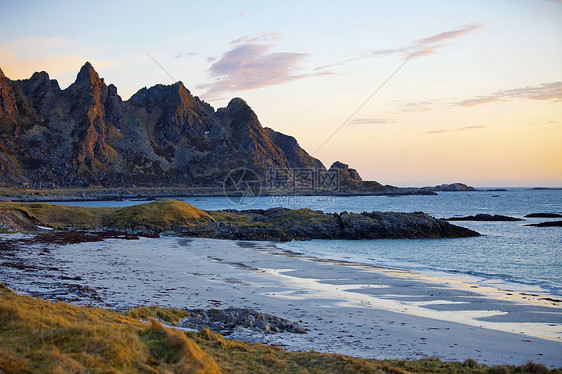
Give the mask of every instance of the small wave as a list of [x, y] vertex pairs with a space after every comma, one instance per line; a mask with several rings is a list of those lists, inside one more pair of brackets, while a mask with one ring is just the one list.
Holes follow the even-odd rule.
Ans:
[[[384, 260], [372, 258], [365, 258], [374, 264], [387, 267], [396, 268], [412, 271], [425, 272], [434, 272], [458, 275], [466, 275], [476, 277], [486, 281], [497, 281], [501, 283], [506, 283], [506, 288], [509, 288], [509, 284], [514, 284], [524, 286], [528, 286], [537, 287], [554, 296], [562, 297], [562, 285], [558, 285], [548, 281], [542, 280], [530, 280], [508, 274], [500, 273], [494, 273], [472, 270], [447, 269], [443, 268], [433, 267], [421, 264], [407, 263], [403, 263], [398, 261]], [[527, 289], [522, 289], [519, 291], [524, 291]], [[536, 292], [536, 290], [531, 291]]]

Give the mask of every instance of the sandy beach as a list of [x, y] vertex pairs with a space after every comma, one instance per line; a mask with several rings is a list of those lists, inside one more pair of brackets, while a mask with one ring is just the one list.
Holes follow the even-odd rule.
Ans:
[[453, 280], [426, 276], [402, 270], [335, 261], [322, 260], [277, 249], [273, 243], [166, 237], [156, 239], [143, 238], [132, 241], [112, 239], [101, 242], [63, 245], [46, 251], [31, 247], [22, 249], [17, 256], [28, 261], [35, 261], [38, 270], [25, 272], [13, 267], [4, 267], [1, 281], [17, 292], [55, 298], [67, 279], [92, 291], [92, 298], [73, 299], [76, 303], [95, 304], [119, 308], [154, 304], [184, 308], [210, 308], [247, 307], [297, 322], [308, 331], [305, 335], [286, 333], [275, 334], [251, 333], [240, 328], [230, 336], [236, 339], [274, 344], [298, 351], [312, 350], [381, 359], [414, 359], [431, 357], [462, 361], [470, 357], [484, 364], [522, 364], [530, 360], [554, 367], [562, 367], [562, 309], [560, 304], [536, 296], [477, 286]]

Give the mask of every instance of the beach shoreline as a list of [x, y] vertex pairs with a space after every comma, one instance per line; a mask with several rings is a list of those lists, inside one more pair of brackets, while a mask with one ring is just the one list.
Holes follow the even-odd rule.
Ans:
[[[338, 353], [366, 358], [389, 359], [415, 359], [435, 357], [448, 361], [463, 361], [469, 357], [487, 365], [506, 364], [520, 365], [530, 360], [552, 367], [562, 367], [562, 308], [529, 295], [511, 294], [499, 290], [479, 288], [421, 275], [410, 271], [320, 259], [282, 250], [271, 243], [192, 238], [164, 237], [158, 239], [142, 238], [135, 240], [108, 239], [102, 242], [74, 244], [53, 247], [41, 256], [39, 248], [24, 248], [18, 256], [37, 261], [40, 270], [27, 275], [15, 268], [6, 268], [4, 283], [17, 292], [56, 299], [61, 275], [93, 290], [99, 299], [69, 300], [79, 304], [99, 304], [119, 309], [140, 305], [157, 305], [194, 309], [241, 307], [251, 308], [299, 323], [307, 330], [307, 334], [271, 334], [236, 330], [229, 338], [279, 345], [290, 350]], [[47, 270], [57, 264], [57, 270]]]

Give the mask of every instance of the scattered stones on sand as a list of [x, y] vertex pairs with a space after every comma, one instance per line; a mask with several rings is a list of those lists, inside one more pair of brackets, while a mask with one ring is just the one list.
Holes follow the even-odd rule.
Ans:
[[301, 326], [296, 323], [269, 314], [261, 313], [253, 309], [239, 308], [228, 308], [223, 310], [214, 309], [206, 310], [199, 309], [190, 311], [191, 316], [183, 320], [180, 325], [183, 327], [200, 330], [206, 328], [214, 332], [220, 333], [224, 335], [230, 335], [238, 327], [256, 330], [267, 333], [281, 333], [286, 332], [298, 334], [306, 334], [306, 330]]

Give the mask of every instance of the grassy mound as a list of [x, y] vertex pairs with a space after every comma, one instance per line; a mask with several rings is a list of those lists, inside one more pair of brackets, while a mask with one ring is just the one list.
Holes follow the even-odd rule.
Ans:
[[17, 212], [28, 218], [30, 223], [57, 229], [71, 228], [76, 229], [99, 229], [109, 226], [114, 229], [147, 229], [159, 232], [170, 230], [185, 226], [211, 222], [215, 220], [209, 214], [182, 201], [167, 199], [148, 203], [121, 208], [101, 207], [93, 208], [61, 205], [45, 203], [34, 203], [0, 202], [0, 214], [5, 214]]
[[111, 212], [112, 208], [93, 208], [69, 206], [59, 205], [47, 203], [29, 203], [7, 202], [0, 202], [0, 212], [20, 211], [33, 222], [43, 226], [47, 226], [57, 229], [62, 229], [72, 227], [79, 229], [90, 229], [103, 227], [104, 220]]
[[180, 227], [210, 222], [214, 220], [209, 214], [187, 203], [177, 200], [168, 199], [116, 209], [111, 215], [107, 222], [109, 226], [120, 229], [127, 228], [133, 229], [141, 227], [158, 231], [163, 231], [176, 229]]
[[139, 319], [159, 318], [173, 324], [186, 316], [187, 312], [179, 309], [155, 307], [139, 307], [123, 313], [97, 308], [74, 306], [58, 302], [54, 303], [15, 294], [0, 284], [0, 373], [21, 373], [38, 372], [61, 373], [73, 372], [152, 373], [330, 373], [527, 373], [562, 373], [558, 370], [549, 371], [544, 365], [529, 363], [520, 367], [510, 366], [487, 367], [468, 359], [464, 363], [452, 362], [443, 362], [437, 359], [413, 361], [388, 361], [368, 360], [335, 354], [324, 354], [316, 352], [290, 352], [277, 347], [227, 340], [222, 336], [205, 330], [198, 334], [166, 328], [154, 320], [148, 325]]

